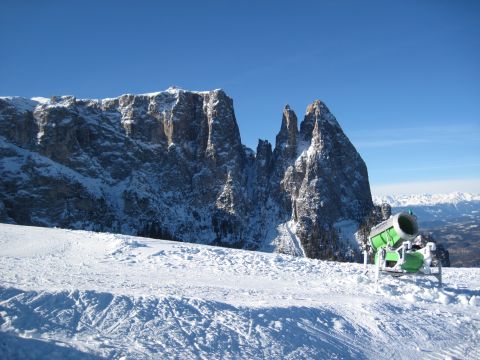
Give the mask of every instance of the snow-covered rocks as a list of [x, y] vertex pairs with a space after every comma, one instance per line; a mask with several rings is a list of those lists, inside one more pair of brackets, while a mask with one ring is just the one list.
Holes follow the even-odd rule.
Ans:
[[[242, 145], [231, 99], [221, 90], [197, 92], [171, 88], [166, 91], [140, 95], [127, 94], [113, 99], [77, 99], [71, 96], [26, 99], [14, 97], [0, 97], [0, 221], [19, 224], [114, 232], [240, 248], [288, 252], [309, 257], [347, 259], [346, 252], [358, 251], [358, 247], [338, 236], [334, 225], [340, 221], [360, 222], [372, 206], [366, 166], [326, 106], [318, 100], [309, 106], [298, 130], [296, 114], [289, 107], [284, 110], [281, 129], [274, 150], [268, 142], [260, 140], [256, 155]], [[292, 231], [282, 232], [288, 222]]]
[[92, 358], [99, 357], [141, 359], [155, 358], [266, 359], [362, 358], [373, 359], [393, 357], [401, 359], [424, 358], [480, 358], [480, 308], [478, 301], [480, 290], [480, 269], [445, 269], [443, 289], [426, 279], [382, 277], [377, 287], [371, 273], [364, 275], [362, 265], [314, 260], [304, 258], [110, 234], [0, 224], [0, 358]]

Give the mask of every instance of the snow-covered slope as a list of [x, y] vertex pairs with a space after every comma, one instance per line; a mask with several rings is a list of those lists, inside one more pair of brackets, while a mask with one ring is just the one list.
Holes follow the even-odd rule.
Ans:
[[265, 358], [271, 359], [362, 358], [377, 359], [394, 357], [401, 359], [424, 358], [480, 358], [480, 269], [445, 269], [444, 289], [437, 289], [434, 283], [427, 280], [382, 278], [377, 288], [370, 274], [363, 275], [361, 265], [314, 260], [303, 258], [109, 234], [0, 224], [0, 358], [92, 358], [103, 357], [133, 359], [156, 358], [202, 359]]

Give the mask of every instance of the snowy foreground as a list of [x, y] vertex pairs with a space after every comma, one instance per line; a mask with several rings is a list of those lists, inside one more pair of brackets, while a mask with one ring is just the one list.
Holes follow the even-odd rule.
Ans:
[[326, 358], [385, 359], [393, 357], [403, 359], [480, 359], [480, 268], [445, 269], [443, 289], [437, 290], [436, 280], [383, 277], [377, 287], [373, 281], [373, 266], [367, 275], [362, 275], [362, 265], [311, 260], [302, 258], [116, 235], [0, 224], [0, 358], [96, 358], [103, 357], [133, 359], [157, 358], [200, 359], [301, 359]]

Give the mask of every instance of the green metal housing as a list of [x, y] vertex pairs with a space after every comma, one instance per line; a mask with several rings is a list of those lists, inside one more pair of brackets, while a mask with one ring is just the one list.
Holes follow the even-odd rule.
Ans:
[[[424, 258], [422, 254], [418, 252], [409, 252], [405, 254], [405, 261], [400, 267], [407, 272], [417, 272], [423, 265]], [[401, 259], [398, 253], [394, 251], [387, 251], [385, 256], [385, 260], [388, 267], [392, 267]], [[375, 263], [376, 265], [379, 257], [378, 251], [375, 255]], [[389, 264], [392, 266], [388, 266]]]
[[412, 240], [417, 236], [418, 230], [418, 225], [415, 218], [409, 214], [405, 213], [400, 213], [391, 217], [373, 228], [372, 229], [369, 236], [371, 246], [375, 252], [379, 250], [379, 249], [388, 247], [391, 248], [397, 248], [405, 241]]
[[374, 250], [377, 251], [377, 250], [387, 246], [393, 247], [397, 246], [395, 245], [404, 241], [400, 237], [392, 226], [391, 228], [389, 228], [375, 236], [370, 239], [371, 245]]

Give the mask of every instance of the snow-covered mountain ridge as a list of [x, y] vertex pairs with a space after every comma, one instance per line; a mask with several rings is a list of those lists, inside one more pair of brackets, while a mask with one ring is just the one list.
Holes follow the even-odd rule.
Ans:
[[443, 289], [438, 289], [434, 280], [382, 277], [377, 287], [373, 280], [373, 265], [365, 276], [360, 264], [330, 262], [278, 254], [272, 254], [110, 234], [0, 224], [0, 359], [72, 358], [95, 359], [102, 357], [128, 359], [173, 358], [190, 359], [307, 359], [330, 358], [348, 359], [417, 358], [447, 358], [470, 359], [480, 358], [480, 269], [445, 269]]
[[101, 99], [78, 99], [73, 96], [27, 99], [15, 97], [0, 97], [0, 222], [29, 225], [103, 231], [264, 251], [285, 253], [316, 258], [346, 259], [359, 250], [357, 244], [350, 241], [352, 234], [337, 230], [338, 224], [348, 224], [348, 229], [355, 229], [373, 207], [365, 164], [326, 105], [317, 100], [308, 106], [304, 119], [298, 127], [296, 114], [287, 105], [283, 111], [281, 125], [274, 148], [268, 141], [260, 140], [256, 153], [243, 146], [233, 107], [233, 101], [223, 90], [193, 91], [171, 88], [165, 91], [138, 95], [126, 94], [117, 98]]
[[429, 206], [443, 204], [457, 204], [461, 202], [480, 201], [480, 195], [462, 192], [451, 192], [453, 193], [441, 194], [422, 194], [400, 195], [378, 196], [373, 196], [373, 202], [376, 204], [388, 203], [393, 207], [418, 206]]

